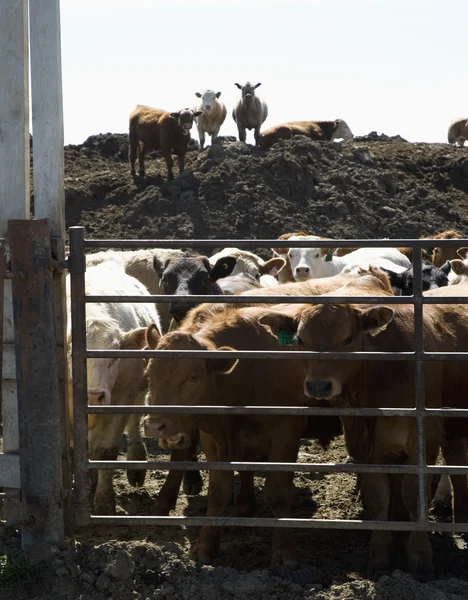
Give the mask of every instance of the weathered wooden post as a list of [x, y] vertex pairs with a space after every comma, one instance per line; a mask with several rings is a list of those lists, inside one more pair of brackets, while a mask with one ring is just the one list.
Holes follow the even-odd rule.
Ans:
[[[62, 95], [60, 15], [60, 0], [34, 0], [30, 5], [30, 39], [31, 85], [33, 140], [34, 217], [49, 219], [52, 238], [52, 255], [58, 267], [65, 257], [65, 223], [63, 110]], [[65, 490], [71, 490], [72, 477], [70, 455], [70, 424], [68, 412], [68, 401], [66, 335], [67, 320], [66, 307], [65, 272], [58, 268], [53, 271], [55, 312], [58, 360], [60, 426], [62, 434], [62, 460], [63, 486]], [[64, 496], [64, 502], [67, 534], [71, 535], [71, 496]]]
[[8, 230], [11, 253], [12, 282], [18, 391], [21, 471], [21, 494], [23, 518], [27, 519], [22, 529], [22, 547], [42, 544], [61, 543], [64, 538], [64, 526], [62, 492], [62, 457], [60, 421], [61, 417], [59, 392], [57, 350], [55, 327], [54, 288], [51, 266], [50, 228], [48, 219], [34, 220], [10, 220]]
[[[8, 220], [29, 218], [30, 195], [29, 184], [29, 139], [28, 40], [28, 0], [1, 0], [0, 5], [0, 65], [3, 83], [0, 88], [0, 238], [6, 238]], [[13, 358], [14, 354], [14, 336], [11, 281], [6, 279], [4, 289], [3, 378], [2, 384], [3, 450], [6, 456], [0, 456], [0, 484], [6, 491], [13, 486], [19, 486], [19, 458], [17, 393], [16, 376]], [[4, 506], [4, 518], [8, 521], [18, 519], [14, 501], [5, 501]], [[3, 469], [11, 461], [16, 462], [16, 469]]]

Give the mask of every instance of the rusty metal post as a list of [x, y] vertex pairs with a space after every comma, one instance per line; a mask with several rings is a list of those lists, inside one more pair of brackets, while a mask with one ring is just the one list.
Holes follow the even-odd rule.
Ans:
[[86, 327], [85, 280], [86, 260], [84, 250], [84, 227], [71, 227], [69, 231], [70, 249], [68, 270], [70, 274], [71, 296], [71, 309], [72, 351], [73, 399], [73, 446], [74, 480], [73, 496], [74, 510], [74, 521], [77, 526], [89, 525], [90, 519], [88, 461], [87, 372], [86, 353]]
[[60, 410], [55, 326], [53, 277], [49, 267], [51, 255], [49, 220], [9, 220], [8, 233], [11, 255], [13, 304], [18, 392], [21, 481], [23, 518], [29, 523], [22, 528], [22, 547], [45, 543], [62, 543], [64, 538], [64, 521], [62, 495], [62, 480]]

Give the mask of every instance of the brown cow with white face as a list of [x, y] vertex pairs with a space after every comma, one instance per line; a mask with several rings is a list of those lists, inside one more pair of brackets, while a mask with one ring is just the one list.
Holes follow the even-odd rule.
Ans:
[[185, 157], [190, 139], [190, 131], [196, 118], [204, 112], [200, 110], [194, 112], [191, 108], [185, 108], [177, 112], [170, 112], [143, 105], [137, 105], [129, 118], [129, 137], [131, 174], [135, 176], [135, 162], [138, 155], [139, 167], [139, 175], [144, 177], [145, 173], [144, 157], [147, 150], [160, 150], [165, 158], [168, 171], [168, 181], [173, 179], [173, 166], [172, 151], [178, 156], [179, 168], [179, 175], [184, 171]]

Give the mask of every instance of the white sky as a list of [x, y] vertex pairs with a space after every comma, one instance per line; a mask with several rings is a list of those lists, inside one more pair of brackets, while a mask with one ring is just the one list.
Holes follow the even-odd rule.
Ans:
[[[65, 143], [82, 143], [90, 134], [127, 132], [129, 115], [136, 104], [147, 104], [173, 112], [196, 102], [195, 92], [210, 88], [220, 91], [229, 111], [220, 135], [238, 135], [230, 112], [239, 92], [233, 83], [262, 82], [257, 92], [268, 103], [269, 115], [264, 128], [289, 120], [345, 118], [355, 135], [364, 135], [374, 130], [391, 135], [399, 134], [410, 141], [445, 142], [448, 125], [453, 118], [468, 116], [468, 0], [61, 0]], [[247, 142], [253, 143], [253, 132], [248, 132]], [[191, 136], [198, 138], [195, 126]]]

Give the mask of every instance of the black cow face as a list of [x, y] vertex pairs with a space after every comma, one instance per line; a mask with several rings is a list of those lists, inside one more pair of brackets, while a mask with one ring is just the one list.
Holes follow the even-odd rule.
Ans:
[[[448, 260], [440, 269], [431, 263], [423, 262], [422, 269], [422, 285], [423, 291], [449, 285], [448, 274], [451, 268], [450, 262]], [[409, 296], [413, 295], [414, 280], [413, 265], [406, 270], [400, 273], [396, 273], [387, 269], [383, 269], [388, 273], [392, 287], [401, 291], [402, 296]]]
[[[235, 257], [226, 257], [219, 259], [215, 265], [211, 268], [208, 257], [190, 253], [186, 253], [182, 257], [169, 259], [163, 264], [155, 256], [154, 267], [160, 277], [165, 295], [219, 295], [223, 293], [216, 281], [221, 278], [229, 276], [235, 267], [236, 261]], [[197, 306], [200, 302], [171, 302], [169, 308], [171, 315], [179, 324], [190, 309]]]

